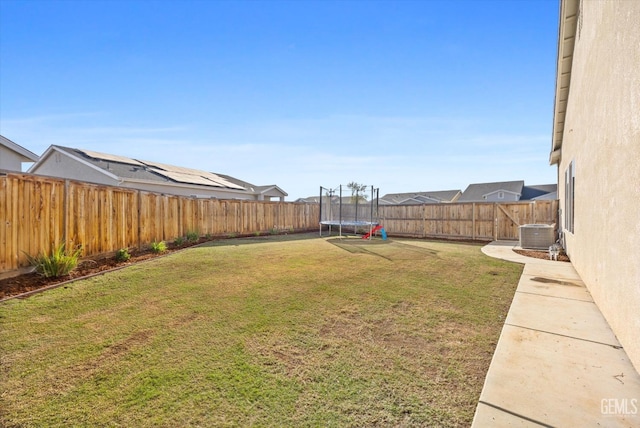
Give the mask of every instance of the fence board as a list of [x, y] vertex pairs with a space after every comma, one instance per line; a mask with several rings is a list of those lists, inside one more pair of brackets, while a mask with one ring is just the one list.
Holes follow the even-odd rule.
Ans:
[[[9, 200], [10, 196], [7, 191], [7, 176], [0, 176], [0, 219], [6, 220], [1, 222], [0, 223], [0, 254], [6, 255], [10, 254], [8, 248], [8, 242], [7, 235], [9, 219]], [[10, 269], [7, 257], [0, 257], [0, 272]]]
[[244, 235], [258, 232], [262, 233], [285, 227], [297, 230], [316, 230], [319, 211], [318, 205], [277, 202], [201, 199], [160, 194], [142, 191], [18, 173], [10, 173], [0, 176], [0, 274], [17, 270], [28, 265], [26, 255], [50, 251], [51, 247], [64, 242], [69, 249], [82, 244], [84, 257], [108, 254], [125, 247], [144, 247], [155, 241], [171, 241], [190, 232], [197, 232], [201, 235], [221, 236]]
[[379, 218], [388, 233], [392, 235], [418, 237], [435, 237], [461, 239], [486, 240], [500, 239], [505, 240], [519, 240], [519, 225], [532, 223], [553, 224], [557, 223], [557, 201], [531, 201], [508, 203], [465, 203], [383, 206], [379, 206]]
[[[204, 199], [189, 198], [17, 173], [0, 175], [0, 273], [13, 271], [28, 265], [26, 254], [36, 255], [64, 242], [69, 249], [82, 244], [84, 257], [111, 253], [123, 247], [144, 247], [155, 241], [169, 241], [194, 231], [201, 235], [222, 236], [249, 235], [257, 232], [317, 230], [320, 205], [303, 203]], [[399, 236], [487, 240], [496, 239], [519, 239], [518, 225], [529, 223], [557, 224], [558, 200], [500, 204], [500, 209], [493, 203], [380, 206], [378, 210], [379, 219], [389, 234]]]

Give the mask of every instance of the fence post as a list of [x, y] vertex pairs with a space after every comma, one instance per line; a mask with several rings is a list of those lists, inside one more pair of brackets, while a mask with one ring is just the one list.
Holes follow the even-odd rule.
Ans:
[[472, 240], [475, 240], [476, 238], [476, 231], [475, 227], [476, 223], [476, 206], [475, 202], [473, 203], [472, 204]]
[[183, 230], [184, 224], [182, 216], [183, 215], [183, 211], [182, 207], [183, 201], [182, 197], [178, 197], [177, 200], [178, 200], [177, 213], [178, 218], [177, 219], [177, 233], [178, 233], [177, 237], [182, 236], [184, 235]]
[[63, 208], [63, 240], [65, 248], [69, 249], [69, 238], [68, 234], [69, 224], [69, 209], [70, 205], [69, 198], [70, 198], [69, 191], [69, 186], [70, 184], [68, 179], [65, 179], [64, 185]]
[[494, 240], [497, 241], [498, 239], [498, 230], [497, 203], [493, 203], [494, 226], [494, 231], [493, 236], [494, 234]]
[[141, 195], [141, 190], [138, 190], [136, 194], [137, 196], [137, 247], [140, 252], [142, 250], [141, 237], [142, 230], [141, 221], [142, 216], [141, 215], [142, 204]]

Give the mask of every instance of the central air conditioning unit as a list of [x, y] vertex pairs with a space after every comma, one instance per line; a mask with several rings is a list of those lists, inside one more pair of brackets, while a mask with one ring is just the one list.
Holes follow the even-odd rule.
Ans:
[[527, 224], [519, 227], [520, 237], [520, 247], [524, 249], [529, 249], [548, 250], [551, 245], [555, 243], [555, 229], [553, 225], [539, 224]]

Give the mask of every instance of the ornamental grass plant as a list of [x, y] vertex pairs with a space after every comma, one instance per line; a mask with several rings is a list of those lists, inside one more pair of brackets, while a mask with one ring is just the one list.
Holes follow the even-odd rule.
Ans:
[[65, 244], [63, 243], [56, 247], [54, 246], [49, 254], [43, 253], [36, 256], [26, 255], [29, 262], [35, 269], [37, 273], [45, 277], [50, 278], [60, 277], [68, 275], [71, 271], [77, 267], [83, 249], [79, 246], [71, 252], [65, 251]]

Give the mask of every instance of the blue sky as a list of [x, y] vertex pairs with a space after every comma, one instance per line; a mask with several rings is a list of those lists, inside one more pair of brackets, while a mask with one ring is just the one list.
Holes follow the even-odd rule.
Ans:
[[228, 174], [259, 185], [277, 184], [290, 194], [288, 200], [317, 194], [319, 186], [332, 187], [353, 181], [378, 187], [381, 193], [459, 189], [476, 182], [523, 180], [530, 185], [556, 182], [556, 169], [548, 166], [553, 112], [558, 10], [558, 0], [344, 1], [198, 1], [112, 0], [108, 1], [0, 0], [0, 134], [40, 155], [51, 143]]

